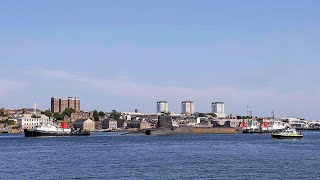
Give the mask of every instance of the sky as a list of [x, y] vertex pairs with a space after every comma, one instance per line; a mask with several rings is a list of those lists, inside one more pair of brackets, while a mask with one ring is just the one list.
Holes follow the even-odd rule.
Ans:
[[247, 104], [254, 116], [270, 116], [273, 109], [278, 117], [300, 117], [320, 121], [320, 35], [320, 0], [259, 0], [164, 0], [160, 1], [140, 0], [67, 0], [36, 0], [22, 1], [0, 0], [0, 107], [10, 108], [31, 107], [34, 102], [43, 110], [50, 108], [50, 96], [62, 97], [75, 96], [81, 98], [81, 109], [109, 111], [113, 109], [124, 112], [130, 112], [137, 108], [142, 112], [155, 113], [157, 100], [168, 100], [170, 111], [181, 112], [181, 102], [185, 100], [194, 100], [196, 112], [211, 112], [211, 102], [224, 101], [227, 114], [245, 115]]

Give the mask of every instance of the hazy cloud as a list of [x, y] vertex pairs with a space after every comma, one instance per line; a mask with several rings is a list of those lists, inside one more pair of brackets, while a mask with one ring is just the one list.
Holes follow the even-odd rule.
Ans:
[[0, 79], [0, 96], [3, 96], [13, 91], [18, 91], [25, 86], [25, 84], [21, 82], [10, 80], [8, 80]]

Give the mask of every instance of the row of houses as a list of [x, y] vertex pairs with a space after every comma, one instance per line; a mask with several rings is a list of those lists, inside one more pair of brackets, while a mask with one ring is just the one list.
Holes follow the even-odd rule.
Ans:
[[244, 123], [248, 125], [257, 125], [262, 122], [266, 122], [270, 125], [274, 124], [275, 122], [279, 122], [286, 123], [294, 127], [299, 128], [319, 128], [320, 124], [318, 121], [316, 122], [305, 121], [297, 119], [268, 120], [264, 119], [248, 119], [244, 120], [236, 119], [209, 119], [204, 117], [179, 119], [173, 119], [168, 116], [160, 116], [157, 121], [143, 119], [137, 120], [115, 120], [111, 118], [104, 119], [101, 123], [100, 128], [97, 128], [96, 124], [97, 123], [90, 119], [80, 119], [71, 124], [71, 128], [72, 127], [76, 129], [87, 130], [93, 131], [99, 129], [109, 130], [130, 129], [134, 130], [143, 129], [148, 129], [160, 127], [177, 127], [181, 126], [204, 127], [230, 127], [239, 128]]
[[[79, 119], [72, 122], [68, 121], [65, 121], [65, 123], [70, 123], [69, 126], [71, 128], [83, 130], [88, 130], [92, 131], [98, 129], [116, 130], [121, 129], [148, 129], [153, 127], [154, 123], [151, 123], [143, 119], [137, 120], [115, 120], [111, 118], [104, 119], [104, 120], [100, 122], [96, 122], [89, 118], [85, 118], [83, 119]], [[18, 122], [18, 128], [21, 129], [32, 129], [42, 124], [54, 124], [53, 118], [51, 118], [43, 114], [23, 114], [23, 115], [15, 117], [14, 119]], [[96, 125], [101, 124], [100, 127]]]
[[129, 129], [149, 129], [153, 127], [151, 123], [146, 121], [147, 120], [138, 121], [140, 120], [130, 120], [132, 121], [124, 120], [115, 120], [111, 118], [106, 118], [108, 119], [104, 119], [101, 123], [101, 125], [99, 128], [96, 124], [100, 122], [96, 122], [90, 119], [80, 119], [70, 124], [70, 127], [72, 127], [76, 129], [85, 130], [91, 130], [89, 131], [98, 130], [110, 130]]

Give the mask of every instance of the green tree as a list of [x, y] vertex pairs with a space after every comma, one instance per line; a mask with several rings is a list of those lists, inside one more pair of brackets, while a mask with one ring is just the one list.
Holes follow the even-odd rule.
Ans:
[[62, 120], [63, 118], [63, 116], [62, 115], [58, 113], [54, 113], [53, 116], [56, 120]]
[[0, 123], [6, 123], [8, 125], [16, 125], [16, 122], [11, 120], [1, 120]]
[[71, 108], [67, 108], [62, 112], [62, 116], [63, 118], [66, 114], [68, 117], [71, 117], [71, 114], [76, 112], [75, 111], [75, 110]]
[[121, 116], [121, 113], [117, 112], [116, 110], [112, 110], [112, 112], [110, 116], [112, 118], [116, 120], [119, 120]]
[[251, 119], [253, 117], [249, 116], [242, 116], [242, 119]]
[[99, 121], [100, 120], [98, 111], [96, 110], [94, 110], [93, 113], [93, 117], [94, 121]]
[[209, 115], [211, 115], [212, 117], [216, 117], [218, 116], [214, 113], [210, 113]]
[[105, 113], [103, 111], [99, 111], [99, 117], [103, 118], [104, 116], [105, 118]]
[[45, 112], [44, 110], [44, 114], [49, 117], [52, 117], [52, 112], [50, 110], [46, 110]]

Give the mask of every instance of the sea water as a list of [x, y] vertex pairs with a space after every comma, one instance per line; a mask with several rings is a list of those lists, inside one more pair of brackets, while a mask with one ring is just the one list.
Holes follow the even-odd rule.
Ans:
[[317, 130], [308, 132], [303, 132], [305, 137], [303, 140], [284, 140], [272, 139], [270, 134], [244, 134], [222, 135], [181, 135], [159, 136], [139, 136], [123, 135], [119, 133], [93, 133], [87, 137], [50, 137], [26, 138], [21, 134], [14, 135], [8, 134], [0, 134], [0, 179], [320, 179], [320, 134]]

